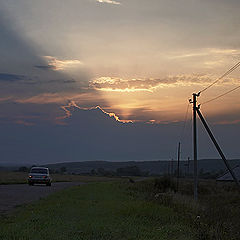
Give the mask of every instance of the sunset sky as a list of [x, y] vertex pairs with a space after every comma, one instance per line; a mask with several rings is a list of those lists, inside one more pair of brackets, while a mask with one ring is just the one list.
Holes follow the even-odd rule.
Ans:
[[[16, 0], [0, 0], [0, 116], [1, 128], [14, 126], [15, 133], [24, 127], [21, 137], [27, 132], [45, 128], [56, 129], [73, 124], [77, 129], [82, 123], [82, 114], [88, 115], [100, 111], [107, 117], [122, 124], [126, 124], [135, 129], [131, 140], [146, 136], [141, 131], [149, 133], [145, 144], [156, 145], [154, 149], [146, 149], [144, 158], [136, 155], [135, 160], [162, 159], [175, 157], [175, 147], [185, 119], [190, 123], [191, 117], [191, 106], [187, 106], [192, 94], [203, 89], [217, 79], [240, 60], [240, 4], [239, 0], [123, 0]], [[199, 96], [202, 112], [216, 132], [229, 157], [240, 158], [240, 152], [237, 142], [237, 133], [240, 129], [240, 89], [214, 101], [205, 104], [203, 103], [240, 85], [240, 67]], [[137, 145], [120, 148], [114, 148], [114, 152], [105, 149], [99, 141], [99, 155], [84, 155], [84, 159], [79, 156], [79, 160], [131, 160], [138, 150]], [[11, 140], [18, 138], [10, 129], [1, 140], [3, 149], [7, 149], [3, 158], [3, 162], [24, 159], [28, 148], [27, 144], [18, 146]], [[200, 157], [218, 157], [214, 150], [200, 150]], [[185, 157], [191, 155], [191, 133], [185, 148]], [[104, 123], [104, 131], [111, 132], [112, 138], [119, 138], [119, 131], [115, 136], [112, 128]], [[84, 128], [92, 128], [92, 125], [100, 125], [97, 115], [94, 123], [84, 122]], [[161, 148], [160, 142], [165, 139], [169, 149]], [[156, 127], [158, 135], [151, 138], [152, 128]], [[88, 144], [82, 139], [87, 149], [96, 147], [93, 143]], [[121, 158], [113, 156], [117, 151], [125, 152]], [[92, 138], [96, 137], [92, 131], [84, 133]], [[69, 160], [78, 160], [78, 155], [72, 157], [67, 153]], [[15, 146], [18, 150], [9, 157], [9, 153]], [[73, 139], [69, 139], [68, 144], [72, 146]], [[32, 132], [32, 138], [38, 138]], [[45, 149], [45, 155], [51, 152]], [[168, 128], [172, 133], [168, 135]], [[63, 134], [60, 138], [67, 138]], [[27, 157], [34, 159], [33, 155]]]

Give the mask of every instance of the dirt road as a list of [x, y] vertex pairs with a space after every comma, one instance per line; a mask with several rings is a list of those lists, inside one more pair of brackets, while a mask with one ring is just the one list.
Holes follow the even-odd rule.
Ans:
[[26, 184], [3, 185], [0, 185], [0, 214], [2, 214], [6, 213], [10, 211], [15, 207], [20, 205], [34, 201], [47, 196], [48, 195], [54, 192], [67, 188], [67, 187], [76, 186], [80, 185], [85, 183], [75, 182], [61, 182], [57, 183], [52, 183], [52, 187], [47, 187], [44, 185], [39, 185], [29, 186]]

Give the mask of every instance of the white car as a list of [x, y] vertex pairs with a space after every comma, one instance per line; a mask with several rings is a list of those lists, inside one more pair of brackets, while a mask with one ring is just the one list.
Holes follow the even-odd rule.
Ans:
[[51, 186], [51, 182], [52, 182], [49, 172], [49, 169], [44, 167], [32, 167], [28, 176], [28, 183], [30, 186], [36, 184], [34, 183], [41, 184], [46, 184], [47, 186]]

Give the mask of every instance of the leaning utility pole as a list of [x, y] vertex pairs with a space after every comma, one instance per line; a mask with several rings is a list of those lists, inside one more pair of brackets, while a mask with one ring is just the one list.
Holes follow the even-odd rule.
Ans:
[[213, 134], [207, 124], [204, 118], [199, 109], [200, 109], [200, 105], [197, 106], [197, 97], [199, 97], [200, 93], [201, 92], [197, 93], [193, 93], [193, 99], [190, 99], [189, 102], [193, 104], [193, 138], [194, 158], [194, 199], [197, 200], [198, 198], [198, 178], [197, 159], [197, 126], [196, 113], [197, 113], [206, 130], [210, 137], [218, 152], [225, 164], [231, 175], [237, 186], [240, 186], [239, 183], [239, 182], [234, 173], [224, 154], [221, 149], [216, 140]]
[[197, 159], [197, 121], [196, 117], [197, 101], [197, 97], [201, 94], [199, 93], [193, 93], [193, 97], [192, 101], [190, 98], [190, 103], [193, 103], [193, 139], [194, 163], [194, 200], [197, 200], [198, 198], [198, 176]]
[[238, 187], [239, 185], [240, 187], [239, 182], [234, 173], [223, 152], [222, 151], [215, 138], [211, 131], [204, 118], [199, 109], [200, 107], [199, 105], [196, 109], [197, 112], [199, 117], [203, 124], [206, 130], [215, 146], [218, 152], [225, 164], [232, 177]]

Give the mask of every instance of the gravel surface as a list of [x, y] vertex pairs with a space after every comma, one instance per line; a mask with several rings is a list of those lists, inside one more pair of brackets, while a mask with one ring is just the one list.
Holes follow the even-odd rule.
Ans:
[[47, 196], [50, 194], [55, 192], [72, 186], [77, 186], [85, 183], [77, 182], [59, 182], [57, 183], [52, 183], [52, 186], [40, 185], [28, 186], [28, 184], [24, 184], [4, 185], [0, 185], [0, 214], [2, 214], [7, 213], [13, 209], [17, 206], [34, 201]]

